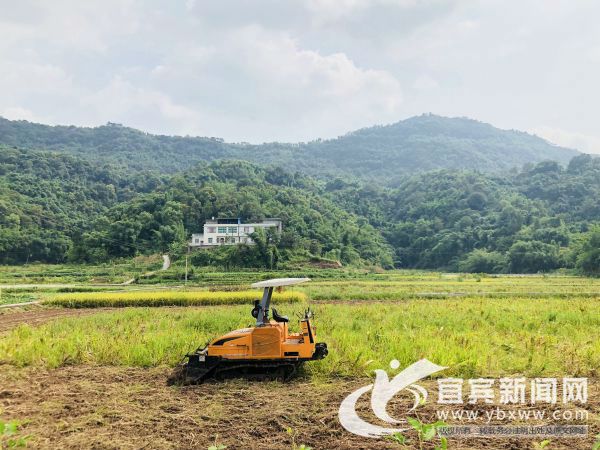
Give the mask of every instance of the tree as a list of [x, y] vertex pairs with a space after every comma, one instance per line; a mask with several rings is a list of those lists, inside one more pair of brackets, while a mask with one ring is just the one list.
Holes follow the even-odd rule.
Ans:
[[484, 273], [501, 273], [505, 271], [507, 267], [507, 257], [498, 252], [491, 252], [481, 249], [476, 249], [465, 256], [463, 260], [460, 261], [458, 267], [461, 272]]
[[485, 206], [487, 202], [487, 198], [484, 193], [480, 192], [475, 192], [471, 194], [467, 200], [467, 203], [470, 208], [476, 210], [482, 210]]
[[548, 271], [559, 267], [559, 254], [557, 246], [543, 243], [538, 241], [517, 241], [511, 247], [508, 253], [510, 271], [513, 273], [532, 273]]
[[582, 252], [577, 259], [577, 266], [584, 274], [592, 276], [600, 276], [600, 226], [594, 228], [588, 235], [586, 240], [583, 242]]

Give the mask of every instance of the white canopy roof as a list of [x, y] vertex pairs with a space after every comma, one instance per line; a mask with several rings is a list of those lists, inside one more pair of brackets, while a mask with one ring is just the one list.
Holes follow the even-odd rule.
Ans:
[[279, 278], [275, 279], [272, 279], [254, 283], [250, 287], [257, 288], [262, 288], [273, 287], [286, 286], [293, 285], [305, 282], [310, 281], [310, 278]]

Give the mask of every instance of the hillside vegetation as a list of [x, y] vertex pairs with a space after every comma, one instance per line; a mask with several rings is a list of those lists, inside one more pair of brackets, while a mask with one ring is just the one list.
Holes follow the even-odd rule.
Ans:
[[68, 126], [50, 126], [20, 121], [10, 121], [0, 118], [0, 143], [21, 148], [49, 150], [74, 154], [90, 160], [113, 164], [135, 170], [153, 170], [160, 173], [172, 173], [185, 170], [199, 162], [229, 159], [245, 160], [263, 165], [281, 166], [292, 172], [298, 171], [322, 178], [334, 176], [356, 177], [380, 184], [395, 184], [401, 174], [438, 169], [472, 169], [489, 172], [496, 172], [546, 160], [554, 160], [565, 164], [577, 151], [555, 146], [537, 137], [522, 132], [501, 130], [487, 124], [464, 118], [448, 118], [432, 115], [422, 115], [390, 125], [365, 128], [331, 140], [319, 140], [302, 144], [272, 143], [257, 145], [227, 143], [218, 138], [163, 136], [153, 135], [115, 124], [109, 124], [95, 128], [87, 128]]
[[397, 189], [385, 190], [338, 182], [330, 183], [329, 194], [346, 208], [370, 219], [372, 224], [381, 230], [395, 252], [395, 265], [399, 267], [424, 268], [441, 268], [471, 272], [528, 272], [547, 271], [562, 267], [574, 267], [581, 263], [598, 272], [600, 267], [599, 250], [594, 242], [600, 231], [597, 225], [600, 215], [600, 159], [582, 155], [572, 159], [566, 169], [552, 161], [524, 167], [521, 172], [502, 176], [466, 171], [443, 170], [416, 175], [404, 180]]
[[106, 165], [102, 166], [68, 155], [45, 152], [31, 152], [0, 146], [0, 263], [32, 261], [62, 262], [72, 243], [72, 238], [91, 225], [90, 221], [117, 203], [130, 199], [142, 192], [150, 191], [160, 183], [158, 177], [149, 174], [121, 173]]
[[362, 261], [387, 266], [392, 264], [391, 252], [380, 233], [365, 219], [343, 210], [326, 197], [320, 195], [316, 182], [309, 178], [291, 175], [277, 170], [266, 170], [241, 161], [215, 162], [163, 180], [141, 174], [126, 177], [110, 168], [96, 169], [88, 162], [69, 156], [4, 148], [0, 154], [0, 210], [0, 263], [17, 263], [31, 261], [60, 262], [64, 261], [95, 262], [139, 254], [170, 251], [180, 254], [185, 247], [189, 233], [199, 230], [206, 219], [215, 216], [241, 216], [252, 221], [275, 215], [284, 220], [285, 230], [281, 236], [274, 236], [262, 247], [226, 248], [217, 260], [225, 265], [256, 265], [270, 267], [276, 265], [280, 257], [287, 259], [297, 256], [324, 255], [349, 263]]
[[[389, 126], [364, 129], [336, 140], [287, 147], [276, 144], [258, 146], [230, 145], [216, 139], [178, 138], [150, 135], [116, 125], [97, 128], [55, 127], [0, 120], [0, 139], [25, 148], [0, 147], [0, 263], [51, 262], [100, 263], [138, 255], [168, 252], [175, 258], [183, 253], [190, 233], [200, 232], [206, 219], [213, 217], [240, 217], [246, 221], [279, 216], [285, 225], [282, 235], [258, 233], [253, 238], [259, 245], [228, 247], [192, 255], [194, 266], [276, 268], [303, 261], [341, 261], [344, 265], [434, 269], [490, 273], [551, 271], [560, 268], [576, 269], [589, 274], [600, 274], [600, 158], [579, 154], [564, 164], [559, 163], [575, 152], [555, 147], [525, 133], [502, 131], [476, 121], [423, 116]], [[519, 170], [488, 172], [485, 168], [505, 169], [521, 160], [542, 159], [546, 155], [558, 160], [524, 164]], [[232, 159], [241, 155], [286, 164], [285, 168]], [[300, 170], [290, 170], [285, 158], [296, 160]], [[435, 152], [419, 152], [426, 141]], [[295, 152], [309, 152], [305, 158], [295, 158]], [[367, 149], [371, 144], [377, 147], [373, 156]], [[395, 167], [412, 173], [403, 175]], [[162, 172], [154, 170], [165, 162]], [[331, 170], [336, 176], [324, 176]]]

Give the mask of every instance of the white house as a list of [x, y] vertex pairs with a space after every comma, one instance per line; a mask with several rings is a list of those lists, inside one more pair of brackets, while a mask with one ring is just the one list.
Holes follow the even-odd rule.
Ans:
[[241, 223], [240, 218], [230, 219], [231, 218], [216, 219], [212, 218], [211, 220], [207, 220], [204, 226], [202, 234], [192, 234], [192, 239], [189, 245], [192, 248], [239, 244], [240, 243], [253, 244], [252, 239], [248, 236], [259, 228], [267, 229], [270, 228], [276, 228], [279, 233], [282, 231], [282, 220], [275, 218], [268, 218], [256, 223]]

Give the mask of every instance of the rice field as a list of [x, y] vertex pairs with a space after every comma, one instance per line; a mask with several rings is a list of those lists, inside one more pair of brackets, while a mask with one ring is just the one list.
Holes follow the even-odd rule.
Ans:
[[[52, 298], [57, 294], [72, 292], [117, 292], [165, 290], [176, 291], [194, 290], [231, 291], [248, 290], [251, 283], [271, 278], [310, 276], [313, 282], [294, 287], [295, 291], [305, 292], [312, 301], [396, 300], [426, 298], [448, 298], [474, 296], [485, 298], [511, 298], [516, 296], [531, 298], [559, 297], [566, 298], [597, 298], [600, 294], [600, 279], [558, 275], [533, 275], [523, 276], [472, 274], [451, 274], [432, 272], [406, 271], [389, 271], [381, 273], [354, 270], [342, 271], [326, 270], [314, 273], [305, 271], [288, 271], [202, 272], [188, 283], [157, 285], [136, 282], [130, 285], [61, 282], [41, 283], [7, 283], [9, 278], [1, 278], [9, 273], [0, 266], [0, 303], [6, 303], [19, 296], [41, 300]], [[59, 273], [71, 273], [64, 266]]]
[[[261, 290], [249, 290], [249, 284], [263, 279], [308, 274], [293, 271], [202, 273], [187, 284], [154, 284], [149, 280], [127, 286], [97, 283], [64, 267], [52, 269], [63, 274], [45, 283], [1, 285], [0, 303], [31, 299], [42, 300], [42, 306], [0, 309], [0, 376], [8, 418], [32, 420], [24, 429], [39, 448], [93, 448], [95, 435], [109, 440], [118, 434], [128, 447], [137, 447], [150, 428], [157, 434], [145, 441], [151, 449], [161, 439], [179, 432], [181, 447], [209, 448], [221, 435], [229, 448], [239, 448], [239, 436], [246, 436], [249, 413], [258, 421], [265, 421], [264, 411], [274, 418], [266, 427], [277, 443], [264, 448], [285, 448], [286, 428], [304, 430], [302, 440], [314, 448], [355, 448], [351, 445], [338, 444], [338, 440], [354, 438], [357, 448], [390, 448], [385, 440], [367, 442], [341, 429], [336, 416], [340, 399], [356, 388], [368, 384], [376, 369], [386, 369], [391, 378], [390, 361], [397, 358], [401, 369], [424, 357], [447, 368], [437, 376], [467, 378], [490, 377], [589, 377], [591, 398], [596, 395], [600, 368], [600, 280], [567, 276], [495, 276], [395, 271], [380, 273], [365, 271], [344, 271], [309, 274], [314, 280], [274, 295], [273, 305], [290, 319], [290, 331], [298, 331], [297, 318], [309, 304], [315, 313], [318, 342], [327, 342], [330, 354], [323, 360], [306, 363], [298, 379], [289, 383], [248, 383], [242, 380], [181, 389], [164, 386], [170, 371], [186, 354], [223, 333], [255, 323], [250, 314], [253, 301], [261, 296]], [[591, 431], [597, 435], [598, 402], [589, 404]], [[574, 448], [571, 442], [552, 441], [552, 448]], [[453, 440], [447, 448], [481, 448], [468, 442], [463, 447]], [[592, 437], [578, 441], [578, 448], [590, 448]], [[26, 268], [22, 280], [31, 279], [32, 268]], [[421, 411], [420, 419], [431, 422], [434, 418]], [[508, 440], [500, 448], [514, 448], [514, 441]], [[240, 424], [236, 431], [230, 428], [233, 421]], [[295, 394], [295, 405], [285, 403]], [[120, 307], [109, 310], [92, 309], [101, 307]], [[325, 435], [332, 445], [323, 445]], [[10, 278], [5, 270], [0, 277]]]
[[[149, 257], [140, 257], [119, 262], [92, 265], [78, 264], [42, 264], [36, 263], [25, 266], [6, 266], [0, 265], [0, 285], [31, 284], [107, 284], [118, 285], [132, 278], [136, 278], [136, 284], [152, 285], [157, 284], [177, 285], [183, 283], [185, 275], [184, 267], [181, 261], [173, 263], [172, 267], [165, 271], [160, 271], [162, 264], [162, 259], [159, 254]], [[314, 279], [345, 279], [366, 278], [376, 275], [369, 271], [354, 269], [311, 269], [267, 270], [251, 269], [223, 272], [208, 268], [193, 268], [188, 275], [188, 279], [192, 284], [200, 286], [251, 284], [257, 280], [280, 277], [310, 277]], [[153, 273], [144, 277], [143, 273]]]
[[299, 288], [305, 292], [314, 300], [393, 300], [427, 298], [478, 297], [481, 298], [545, 298], [549, 297], [570, 299], [577, 298], [600, 298], [600, 279], [560, 276], [497, 276], [445, 274], [422, 274], [409, 276], [391, 273], [388, 279], [378, 278], [366, 280], [356, 279], [350, 281], [334, 280], [319, 281], [307, 284]]
[[[96, 292], [73, 293], [56, 295], [44, 302], [48, 305], [75, 308], [122, 307], [148, 307], [217, 305], [224, 304], [249, 304], [261, 298], [261, 292], [257, 290], [219, 292], [209, 291], [164, 291]], [[289, 303], [306, 301], [306, 294], [297, 291], [273, 292], [273, 301], [285, 303]]]
[[[600, 279], [559, 276], [495, 276], [405, 272], [365, 273], [353, 278], [318, 279], [274, 295], [273, 305], [283, 304], [277, 309], [293, 318], [310, 303], [316, 311], [319, 339], [328, 343], [331, 352], [325, 360], [307, 365], [307, 374], [316, 377], [362, 376], [396, 358], [405, 366], [423, 357], [450, 367], [450, 373], [462, 376], [509, 374], [544, 375], [568, 372], [574, 375], [598, 376], [600, 364], [600, 341], [596, 338], [600, 323]], [[40, 286], [26, 294], [44, 299], [46, 305], [75, 308], [120, 307], [124, 310], [71, 318], [62, 318], [38, 327], [25, 324], [0, 335], [0, 362], [20, 366], [42, 365], [48, 367], [81, 364], [128, 366], [173, 366], [187, 352], [228, 331], [251, 324], [250, 309], [254, 300], [260, 298], [261, 290], [247, 290], [247, 282], [268, 277], [262, 274], [237, 285], [228, 277], [225, 284], [198, 285], [194, 287], [154, 289], [124, 287], [117, 291], [95, 286], [75, 286], [73, 292], [44, 291]], [[152, 308], [160, 306], [199, 308]]]
[[120, 262], [94, 265], [72, 264], [44, 264], [36, 263], [20, 266], [0, 266], [0, 284], [13, 284], [76, 283], [119, 283], [145, 272], [159, 269], [162, 264], [162, 259], [159, 254], [151, 256], [142, 256]]
[[[521, 374], [532, 376], [567, 374], [575, 376], [597, 376], [600, 365], [600, 342], [597, 338], [597, 331], [600, 327], [600, 300], [551, 298], [543, 299], [515, 298], [511, 301], [471, 297], [439, 300], [421, 299], [382, 303], [326, 304], [315, 305], [318, 340], [328, 342], [331, 354], [323, 361], [307, 364], [308, 375], [320, 378], [347, 376], [365, 376], [373, 369], [386, 366], [391, 359], [398, 359], [403, 367], [423, 357], [450, 368], [446, 373], [464, 377]], [[252, 320], [249, 306], [217, 306], [193, 310], [178, 309], [132, 308], [82, 317], [61, 319], [36, 328], [24, 325], [10, 331], [0, 341], [0, 362], [19, 366], [40, 365], [51, 367], [78, 364], [88, 364], [147, 367], [176, 364], [184, 354], [213, 338], [232, 329], [248, 326]], [[292, 317], [303, 309], [304, 304], [290, 304], [278, 309]]]

